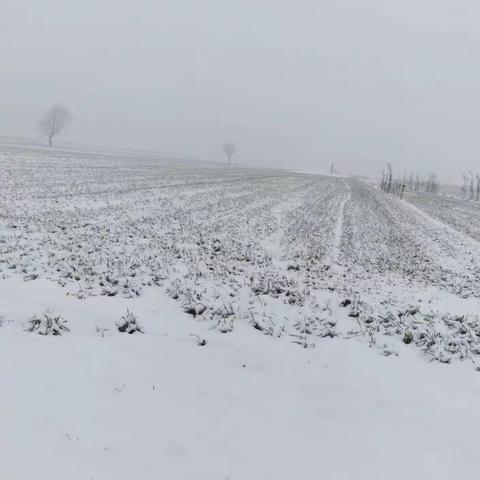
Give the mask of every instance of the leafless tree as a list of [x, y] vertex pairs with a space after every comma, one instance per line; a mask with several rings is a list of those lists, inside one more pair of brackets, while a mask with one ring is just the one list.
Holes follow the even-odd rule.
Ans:
[[474, 198], [474, 176], [472, 172], [470, 170], [469, 173], [468, 171], [470, 178], [469, 189], [469, 200], [473, 200]]
[[222, 149], [227, 156], [227, 163], [230, 168], [231, 160], [236, 151], [236, 146], [232, 143], [227, 143], [222, 145]]
[[408, 190], [413, 192], [414, 188], [415, 181], [413, 172], [412, 174], [411, 172], [408, 178]]
[[420, 176], [417, 174], [415, 177], [414, 187], [414, 191], [420, 191], [421, 187], [421, 183]]
[[387, 173], [386, 186], [386, 190], [389, 194], [390, 193], [393, 191], [393, 176], [392, 167], [390, 163], [387, 163]]
[[438, 193], [439, 188], [438, 187], [438, 178], [436, 174], [432, 173], [430, 173], [428, 179], [427, 177], [425, 191], [431, 193]]
[[461, 189], [461, 195], [464, 200], [467, 200], [468, 198], [468, 177], [466, 174], [462, 174], [463, 183]]
[[58, 104], [52, 107], [44, 116], [39, 122], [39, 126], [40, 130], [48, 139], [49, 146], [52, 146], [53, 138], [61, 132], [71, 121], [72, 117], [68, 109], [64, 105]]
[[[437, 194], [439, 191], [439, 183], [437, 174], [431, 173], [425, 177], [411, 173], [407, 177], [407, 172], [402, 177], [398, 176], [394, 177], [391, 164], [387, 163], [387, 171], [382, 171], [382, 178], [380, 184], [380, 188], [387, 193], [397, 196], [402, 199], [406, 191], [425, 192]], [[480, 182], [479, 184], [479, 197], [480, 195]]]
[[385, 173], [386, 172], [382, 171], [382, 179], [380, 185], [381, 190], [384, 191], [386, 190], [386, 178]]

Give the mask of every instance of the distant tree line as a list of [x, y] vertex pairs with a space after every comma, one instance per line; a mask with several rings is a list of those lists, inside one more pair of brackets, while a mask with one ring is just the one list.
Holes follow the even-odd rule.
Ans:
[[427, 177], [423, 177], [419, 175], [409, 174], [407, 182], [407, 191], [416, 191], [432, 193], [438, 193], [439, 187], [438, 177], [435, 173], [430, 173]]
[[387, 163], [387, 170], [382, 172], [382, 178], [380, 184], [381, 191], [392, 194], [402, 199], [405, 191], [419, 192], [438, 193], [439, 187], [438, 176], [432, 173], [425, 177], [411, 173], [407, 177], [406, 173], [403, 177], [394, 176], [391, 164]]
[[473, 175], [472, 171], [468, 171], [468, 172], [462, 175], [463, 183], [461, 189], [461, 195], [464, 200], [469, 200], [480, 201], [480, 178], [479, 174]]

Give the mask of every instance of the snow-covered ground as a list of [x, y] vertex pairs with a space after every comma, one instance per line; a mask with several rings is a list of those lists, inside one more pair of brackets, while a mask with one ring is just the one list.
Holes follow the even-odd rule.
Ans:
[[[149, 156], [55, 151], [5, 144], [0, 151], [0, 479], [220, 479], [427, 479], [476, 478], [480, 472], [476, 456], [480, 418], [480, 374], [476, 369], [480, 351], [479, 296], [480, 244], [428, 207], [421, 211], [353, 179], [193, 164]], [[57, 336], [30, 332], [32, 316], [49, 310], [65, 318], [67, 329]], [[118, 326], [127, 310], [135, 314], [142, 333], [121, 333]]]

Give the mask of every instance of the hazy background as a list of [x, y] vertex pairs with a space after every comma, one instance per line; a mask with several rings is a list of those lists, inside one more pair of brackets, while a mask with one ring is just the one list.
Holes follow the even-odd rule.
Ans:
[[480, 50], [480, 2], [476, 0], [103, 0], [0, 0], [0, 134], [35, 136], [38, 117], [55, 102], [65, 103], [75, 116], [71, 129], [61, 138], [104, 145], [155, 149], [211, 160], [223, 159], [219, 144], [232, 139], [239, 147], [238, 161], [324, 172], [333, 160], [342, 171], [377, 175], [387, 160], [393, 163], [397, 171], [439, 172], [442, 180], [456, 180], [464, 169], [479, 170]]

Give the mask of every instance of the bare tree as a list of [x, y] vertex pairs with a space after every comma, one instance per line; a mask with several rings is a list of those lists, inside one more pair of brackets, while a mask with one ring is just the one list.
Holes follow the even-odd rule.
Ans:
[[478, 202], [480, 199], [480, 178], [479, 174], [476, 174], [476, 195], [475, 200]]
[[388, 168], [386, 183], [386, 190], [389, 194], [390, 193], [393, 191], [393, 176], [392, 167], [390, 163], [387, 163], [387, 170]]
[[236, 146], [232, 143], [227, 143], [222, 145], [222, 149], [227, 156], [227, 163], [230, 168], [231, 160], [236, 151]]
[[414, 189], [415, 180], [414, 179], [414, 174], [412, 173], [411, 172], [408, 178], [408, 189], [409, 191], [413, 191]]
[[421, 183], [420, 176], [417, 174], [415, 177], [414, 187], [414, 191], [420, 191], [421, 187]]
[[463, 199], [466, 200], [468, 197], [468, 178], [466, 174], [462, 174], [463, 184], [461, 188], [461, 194]]
[[474, 177], [472, 172], [470, 170], [469, 172], [468, 172], [470, 176], [469, 193], [469, 200], [473, 200], [474, 198]]
[[430, 173], [428, 179], [427, 177], [425, 191], [431, 193], [438, 193], [438, 179], [436, 174], [432, 173]]
[[57, 104], [50, 109], [39, 122], [39, 126], [40, 130], [48, 139], [49, 146], [52, 146], [53, 138], [61, 132], [71, 121], [72, 117], [68, 109], [64, 106], [60, 104]]
[[[423, 177], [411, 173], [407, 176], [406, 172], [402, 177], [394, 177], [391, 164], [387, 163], [387, 172], [383, 171], [380, 186], [381, 190], [394, 195], [402, 199], [406, 191], [425, 192], [438, 194], [439, 190], [439, 185], [438, 176], [432, 172], [427, 177]], [[479, 176], [478, 187], [479, 197], [480, 195], [480, 178]], [[467, 180], [469, 179], [465, 176]]]

